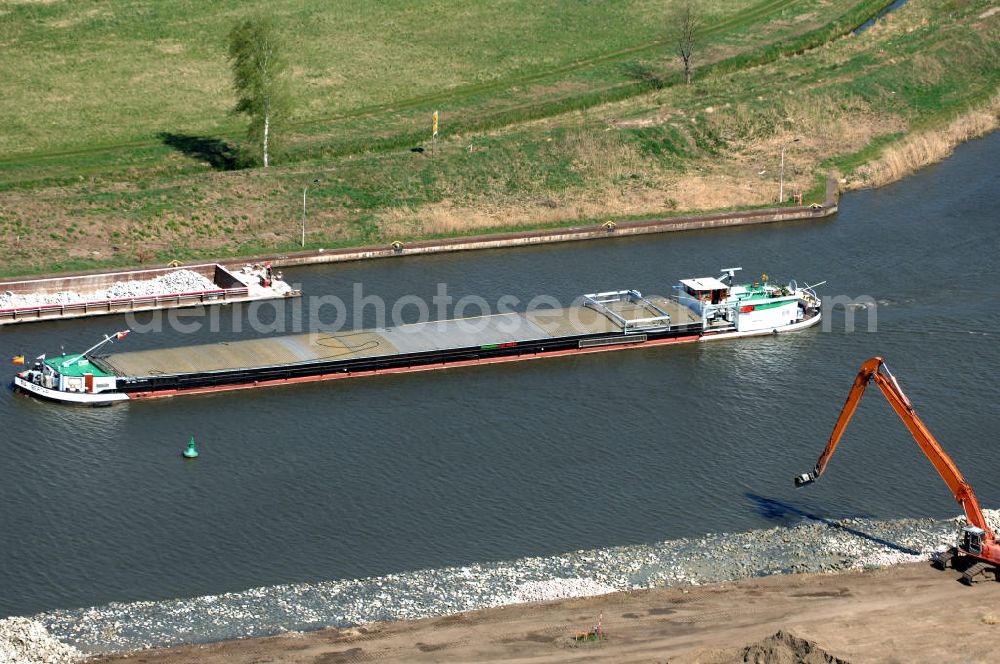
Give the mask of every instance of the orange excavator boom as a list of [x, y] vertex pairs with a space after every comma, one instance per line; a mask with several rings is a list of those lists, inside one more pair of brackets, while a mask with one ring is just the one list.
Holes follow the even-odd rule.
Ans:
[[969, 524], [985, 530], [985, 540], [991, 543], [995, 541], [995, 535], [989, 527], [974, 492], [954, 463], [917, 415], [913, 407], [884, 361], [881, 357], [875, 357], [866, 361], [859, 372], [824, 450], [818, 459], [812, 472], [799, 475], [795, 479], [795, 485], [799, 487], [812, 483], [822, 476], [869, 383], [874, 382], [880, 389], [893, 409], [902, 420], [919, 446], [948, 486], [955, 498], [963, 507]]

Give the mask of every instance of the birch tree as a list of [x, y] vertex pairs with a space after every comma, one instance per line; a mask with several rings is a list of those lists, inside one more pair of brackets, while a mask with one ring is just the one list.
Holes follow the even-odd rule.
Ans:
[[287, 84], [285, 76], [287, 64], [283, 56], [281, 39], [273, 20], [268, 17], [253, 17], [235, 26], [230, 32], [228, 39], [228, 56], [232, 69], [237, 102], [232, 110], [233, 114], [245, 114], [249, 119], [248, 136], [260, 153], [264, 167], [268, 166], [275, 148], [275, 134], [286, 114], [288, 106]]
[[701, 17], [694, 4], [694, 0], [678, 0], [671, 15], [671, 37], [683, 62], [686, 83], [690, 84], [693, 70], [692, 61], [693, 51], [697, 45], [701, 23]]

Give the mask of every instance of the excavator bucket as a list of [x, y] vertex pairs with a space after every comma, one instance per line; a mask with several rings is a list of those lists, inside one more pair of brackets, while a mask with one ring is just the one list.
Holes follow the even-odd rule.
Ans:
[[796, 488], [800, 488], [816, 481], [817, 477], [814, 472], [811, 472], [798, 475], [794, 478], [794, 483]]

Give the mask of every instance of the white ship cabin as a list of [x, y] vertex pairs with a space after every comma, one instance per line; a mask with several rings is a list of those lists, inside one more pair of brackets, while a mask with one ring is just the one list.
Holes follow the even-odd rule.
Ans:
[[718, 279], [713, 277], [706, 277], [704, 278], [684, 279], [680, 281], [683, 292], [697, 301], [709, 304], [720, 304], [728, 299], [730, 286]]
[[774, 330], [778, 330], [802, 321], [805, 312], [799, 305], [799, 298], [794, 285], [787, 286], [773, 285], [766, 282], [750, 284], [728, 284], [716, 277], [682, 279], [677, 287], [679, 301], [701, 316], [706, 331], [734, 330], [741, 333]]

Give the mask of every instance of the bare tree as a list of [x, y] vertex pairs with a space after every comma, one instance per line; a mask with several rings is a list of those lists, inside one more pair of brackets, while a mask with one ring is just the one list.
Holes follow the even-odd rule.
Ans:
[[692, 54], [697, 45], [701, 26], [701, 16], [693, 0], [677, 0], [671, 15], [671, 38], [683, 61], [686, 83], [690, 84], [692, 76]]
[[275, 125], [284, 118], [289, 104], [285, 74], [287, 67], [282, 51], [283, 45], [274, 22], [270, 18], [258, 16], [241, 22], [230, 31], [228, 42], [228, 54], [232, 68], [234, 86], [237, 96], [237, 103], [232, 112], [249, 116], [248, 136], [259, 146], [264, 167], [268, 167], [274, 143]]

